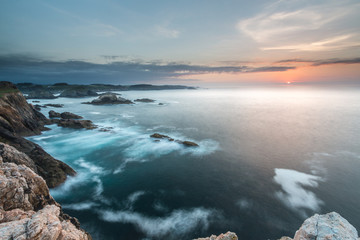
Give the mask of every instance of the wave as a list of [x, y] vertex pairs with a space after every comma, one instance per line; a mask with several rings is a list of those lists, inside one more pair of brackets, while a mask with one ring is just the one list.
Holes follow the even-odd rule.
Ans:
[[200, 228], [204, 230], [208, 229], [211, 220], [215, 215], [215, 211], [203, 208], [195, 208], [188, 210], [175, 210], [170, 214], [164, 217], [149, 217], [142, 214], [136, 212], [126, 211], [113, 211], [107, 210], [99, 212], [101, 219], [105, 221], [110, 222], [129, 223], [135, 225], [135, 227], [145, 234], [148, 237], [153, 237], [157, 238], [166, 236], [168, 235], [174, 237], [183, 235], [194, 230], [195, 229]]
[[99, 204], [92, 202], [87, 201], [85, 202], [76, 203], [68, 204], [61, 204], [62, 208], [67, 209], [80, 211], [84, 210], [88, 210], [93, 208], [99, 206]]

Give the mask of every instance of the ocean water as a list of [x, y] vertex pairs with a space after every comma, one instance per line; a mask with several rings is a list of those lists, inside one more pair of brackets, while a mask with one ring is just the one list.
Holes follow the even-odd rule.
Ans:
[[[111, 131], [64, 129], [51, 124], [51, 130], [30, 138], [56, 158], [67, 163], [78, 172], [77, 176], [69, 178], [62, 186], [51, 190], [51, 194], [62, 205], [65, 212], [79, 219], [83, 227], [96, 239], [189, 239], [217, 234], [230, 230], [236, 232], [241, 239], [277, 239], [284, 235], [292, 236], [306, 218], [316, 213], [338, 212], [360, 231], [360, 89], [327, 89], [292, 86], [271, 88], [254, 88], [119, 92], [127, 99], [148, 98], [155, 99], [156, 103], [137, 103], [133, 105], [97, 106], [80, 104], [93, 98], [41, 100], [41, 104], [50, 103], [63, 103], [65, 108], [45, 108], [41, 110], [46, 115], [49, 110], [73, 112], [91, 120], [101, 128], [107, 128]], [[148, 137], [155, 132], [167, 135], [176, 139], [193, 141], [199, 144], [199, 148], [187, 148], [177, 143], [164, 140], [157, 142]]]

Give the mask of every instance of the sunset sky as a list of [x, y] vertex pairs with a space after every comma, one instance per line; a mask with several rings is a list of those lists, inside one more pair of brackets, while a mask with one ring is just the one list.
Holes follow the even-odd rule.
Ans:
[[274, 1], [262, 0], [246, 1], [234, 0], [164, 1], [130, 0], [126, 1], [114, 0], [62, 0], [56, 1], [34, 0], [2, 0], [0, 10], [0, 80], [20, 82], [53, 83], [58, 82], [132, 84], [138, 83], [204, 85], [233, 83], [319, 83], [360, 83], [360, 2], [356, 0], [327, 1], [284, 0]]

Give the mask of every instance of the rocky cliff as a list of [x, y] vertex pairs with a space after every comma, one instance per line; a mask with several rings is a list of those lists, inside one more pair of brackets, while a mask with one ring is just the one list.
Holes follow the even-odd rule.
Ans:
[[[57, 186], [66, 180], [67, 175], [75, 175], [75, 171], [71, 167], [60, 161], [55, 159], [47, 153], [39, 146], [22, 137], [39, 134], [44, 130], [46, 130], [45, 124], [50, 123], [48, 119], [42, 114], [34, 109], [32, 105], [28, 104], [25, 98], [13, 84], [9, 82], [0, 82], [0, 142], [9, 144], [27, 155], [29, 158], [27, 166], [44, 178], [50, 188]], [[0, 145], [0, 152], [2, 149]]]
[[[278, 240], [360, 240], [357, 230], [345, 219], [336, 212], [332, 212], [327, 214], [321, 215], [317, 214], [305, 220], [300, 229], [296, 231], [294, 238], [289, 237], [285, 236]], [[211, 237], [194, 239], [195, 240], [238, 240], [237, 234], [230, 232], [225, 233], [227, 234], [221, 234], [218, 236], [212, 235]]]
[[0, 240], [21, 239], [29, 239], [86, 240], [90, 240], [91, 236], [80, 228], [78, 220], [67, 215], [62, 212], [61, 207], [50, 195], [49, 190], [43, 178], [38, 175], [27, 166], [31, 159], [25, 154], [6, 144], [2, 144], [2, 150], [0, 154]]

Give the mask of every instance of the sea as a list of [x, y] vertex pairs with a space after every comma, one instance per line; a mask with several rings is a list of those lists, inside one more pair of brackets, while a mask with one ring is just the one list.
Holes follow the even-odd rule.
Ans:
[[[52, 100], [40, 100], [39, 104], [54, 103], [64, 104], [63, 108], [44, 107], [41, 112], [48, 117], [48, 110], [72, 112], [92, 121], [99, 127], [93, 130], [71, 129], [50, 125], [51, 130], [28, 138], [38, 144], [54, 157], [66, 163], [77, 171], [77, 175], [69, 178], [64, 184], [50, 191], [55, 200], [61, 204], [64, 212], [79, 219], [82, 228], [89, 232], [95, 240], [190, 239], [215, 235], [229, 231], [235, 232], [239, 238], [248, 240], [277, 239], [283, 236], [293, 236], [305, 219], [317, 213], [322, 214], [335, 211], [348, 220], [355, 228], [360, 229], [360, 88], [317, 87], [288, 85], [272, 87], [250, 87], [186, 90], [138, 91], [117, 92], [123, 97], [132, 100], [143, 98], [155, 99], [153, 103], [138, 103], [126, 105], [93, 105], [81, 104], [96, 98], [59, 98]], [[177, 142], [164, 139], [159, 141], [149, 136], [155, 133], [163, 134], [177, 140], [196, 142], [200, 147], [187, 147]]]

